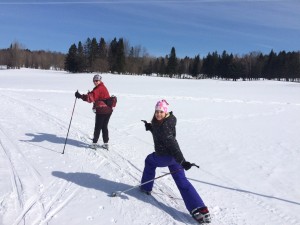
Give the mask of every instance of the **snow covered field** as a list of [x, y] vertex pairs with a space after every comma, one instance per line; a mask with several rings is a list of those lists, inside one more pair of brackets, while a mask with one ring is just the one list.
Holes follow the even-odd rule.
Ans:
[[[163, 98], [167, 100], [178, 121], [177, 128], [177, 138], [186, 160], [200, 165], [200, 169], [194, 168], [186, 172], [187, 176], [199, 192], [211, 212], [214, 225], [300, 225], [300, 84], [271, 81], [236, 82], [215, 80], [185, 80], [139, 76], [124, 76], [104, 74], [103, 79], [111, 94], [118, 95], [118, 104], [109, 123], [111, 151], [100, 150], [96, 152], [87, 147], [93, 134], [94, 115], [91, 109], [92, 105], [77, 99], [65, 154], [61, 154], [68, 128], [75, 99], [74, 93], [77, 89], [83, 93], [93, 89], [92, 74], [69, 74], [64, 72], [22, 69], [20, 70], [0, 70], [0, 224], [7, 225], [17, 224], [36, 225], [42, 224], [57, 225], [106, 225], [110, 224], [163, 225], [196, 224], [187, 211], [171, 176], [166, 176], [156, 181], [153, 197], [142, 194], [137, 190], [133, 190], [122, 196], [113, 198], [108, 196], [114, 191], [122, 191], [138, 184], [140, 180], [145, 157], [154, 150], [151, 134], [145, 131], [141, 118], [150, 121], [153, 115], [155, 102]], [[168, 169], [157, 169], [157, 176], [164, 174]]]

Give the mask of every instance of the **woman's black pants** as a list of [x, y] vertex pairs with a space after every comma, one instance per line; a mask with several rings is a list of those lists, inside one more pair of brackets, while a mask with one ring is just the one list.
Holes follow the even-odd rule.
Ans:
[[108, 125], [110, 117], [111, 117], [111, 113], [109, 114], [96, 114], [95, 121], [94, 134], [93, 143], [97, 143], [100, 135], [101, 130], [102, 130], [102, 134], [103, 140], [104, 143], [108, 143], [109, 139]]

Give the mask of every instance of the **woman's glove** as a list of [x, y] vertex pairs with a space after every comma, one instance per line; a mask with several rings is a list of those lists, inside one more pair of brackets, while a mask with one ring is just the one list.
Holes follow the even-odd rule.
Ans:
[[75, 97], [78, 98], [82, 98], [82, 96], [78, 91], [78, 89], [75, 93]]

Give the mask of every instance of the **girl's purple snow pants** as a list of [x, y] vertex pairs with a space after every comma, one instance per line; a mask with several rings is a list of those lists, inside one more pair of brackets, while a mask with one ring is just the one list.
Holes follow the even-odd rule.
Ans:
[[[187, 179], [184, 172], [184, 169], [172, 174], [172, 176], [180, 192], [186, 206], [189, 212], [196, 208], [205, 206], [201, 198], [191, 183]], [[141, 182], [142, 183], [146, 182], [155, 178], [155, 171], [157, 167], [164, 167], [168, 166], [170, 172], [175, 171], [183, 167], [178, 164], [172, 156], [158, 156], [155, 152], [148, 155], [145, 160], [145, 166]], [[146, 191], [152, 191], [154, 181], [148, 183], [141, 186], [142, 189]]]

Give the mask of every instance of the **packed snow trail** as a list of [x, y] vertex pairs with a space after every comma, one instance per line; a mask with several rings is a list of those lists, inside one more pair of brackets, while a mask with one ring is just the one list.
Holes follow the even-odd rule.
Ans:
[[[178, 118], [177, 130], [179, 143], [187, 159], [200, 165], [200, 169], [193, 168], [185, 173], [199, 192], [212, 213], [212, 224], [242, 225], [266, 224], [264, 225], [300, 224], [299, 209], [300, 205], [299, 192], [299, 150], [300, 142], [297, 134], [299, 129], [300, 93], [298, 84], [287, 84], [283, 82], [218, 82], [209, 80], [197, 81], [166, 79], [147, 77], [120, 76], [105, 74], [103, 76], [113, 93], [118, 96], [118, 105], [109, 123], [110, 139], [110, 151], [93, 150], [88, 147], [94, 124], [94, 115], [91, 111], [91, 105], [81, 102], [77, 102], [64, 155], [61, 154], [69, 125], [75, 90], [79, 88], [88, 90], [91, 86], [88, 78], [89, 74], [72, 76], [63, 72], [50, 73], [39, 70], [11, 70], [0, 73], [0, 224], [6, 225], [17, 224], [92, 224], [131, 224], [166, 225], [196, 224], [187, 211], [171, 175], [155, 181], [152, 197], [141, 193], [136, 188], [120, 198], [112, 198], [108, 196], [114, 191], [122, 191], [139, 184], [146, 156], [153, 151], [153, 143], [151, 135], [145, 131], [141, 119], [151, 120], [153, 113], [153, 104], [161, 98], [167, 98]], [[156, 175], [162, 175], [170, 171], [158, 167]], [[127, 91], [131, 84], [135, 86], [131, 93]], [[153, 89], [150, 94], [147, 88], [150, 85]]]
[[[31, 197], [26, 199], [24, 193], [27, 192], [27, 188], [23, 187], [20, 177], [16, 173], [11, 159], [10, 164], [13, 173], [12, 177], [19, 206], [19, 214], [13, 223], [14, 224], [30, 223], [35, 224], [47, 224], [76, 197], [80, 188], [72, 178], [68, 179], [68, 174], [64, 176], [62, 172], [52, 172], [52, 176], [62, 178], [55, 182], [51, 182], [48, 187], [40, 182], [33, 186], [43, 187], [39, 190], [30, 190], [28, 196]], [[52, 126], [62, 127], [66, 128], [67, 124], [62, 122], [59, 118], [33, 106], [21, 100], [15, 100], [12, 98], [8, 97], [7, 105], [12, 103], [25, 106], [25, 109], [30, 111], [30, 114], [35, 116], [38, 121], [43, 123], [43, 120], [50, 121]], [[113, 167], [109, 170], [113, 169], [118, 170], [113, 175], [115, 179], [121, 173], [121, 177], [128, 176], [134, 176], [131, 174], [126, 174], [120, 165], [120, 162], [124, 160], [122, 157], [119, 161], [110, 157], [110, 155], [102, 155], [99, 160], [97, 156], [99, 157], [99, 153], [89, 149], [86, 149], [83, 156], [91, 157], [91, 160], [96, 160], [99, 166], [105, 162], [104, 167]], [[77, 168], [75, 174], [82, 172], [85, 167], [84, 163], [89, 163], [87, 159], [82, 161]], [[177, 217], [173, 212], [173, 215], [167, 215], [167, 219], [160, 218], [162, 221], [166, 220], [166, 225], [171, 221], [171, 217]], [[2, 142], [1, 144], [3, 150], [10, 149], [11, 153], [13, 148], [9, 146], [6, 147]], [[156, 207], [161, 208], [162, 206], [157, 202], [150, 200]], [[27, 165], [25, 157], [23, 162], [19, 162], [19, 166]], [[20, 110], [18, 114], [23, 115], [27, 115], [27, 111], [20, 113]], [[39, 137], [40, 133], [36, 135], [29, 134], [30, 136]], [[28, 179], [28, 176], [21, 176], [24, 180]], [[82, 131], [77, 130], [78, 134], [82, 134]], [[134, 181], [136, 181], [138, 177], [134, 177]], [[5, 130], [2, 136], [6, 135]], [[89, 146], [87, 142], [85, 146]], [[52, 192], [55, 188], [56, 192]], [[29, 180], [32, 184], [34, 182]], [[11, 137], [9, 140], [13, 140]]]

